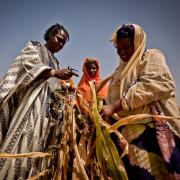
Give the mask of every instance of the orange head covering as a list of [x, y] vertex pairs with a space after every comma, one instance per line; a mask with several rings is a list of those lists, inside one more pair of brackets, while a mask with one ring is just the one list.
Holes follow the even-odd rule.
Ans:
[[[84, 59], [83, 69], [81, 70], [83, 70], [83, 74], [81, 79], [78, 85], [78, 93], [82, 95], [84, 99], [86, 99], [87, 102], [90, 102], [91, 100], [91, 95], [89, 81], [93, 80], [96, 83], [94, 84], [98, 84], [101, 81], [100, 76], [100, 66], [98, 60], [89, 58], [85, 58], [87, 59]], [[98, 67], [96, 75], [93, 77], [91, 77], [88, 73], [87, 69], [86, 64], [90, 62], [95, 63], [96, 63], [97, 67]], [[105, 86], [99, 91], [97, 96], [103, 99], [106, 98], [107, 94], [107, 90], [108, 90], [107, 86]]]

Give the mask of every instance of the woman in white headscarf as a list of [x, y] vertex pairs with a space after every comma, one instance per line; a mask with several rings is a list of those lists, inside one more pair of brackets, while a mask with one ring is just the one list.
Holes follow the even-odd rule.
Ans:
[[[131, 115], [143, 114], [156, 115], [161, 115], [175, 117], [179, 117], [179, 110], [175, 98], [174, 87], [175, 89], [174, 81], [167, 65], [163, 54], [160, 50], [154, 49], [145, 49], [146, 43], [146, 34], [140, 26], [136, 24], [127, 24], [120, 27], [114, 32], [111, 39], [115, 47], [120, 58], [120, 63], [113, 74], [109, 85], [108, 98], [107, 97], [108, 104], [102, 107], [101, 115], [106, 119], [115, 113], [117, 113], [121, 118]], [[160, 118], [152, 118], [150, 117], [141, 119], [140, 121], [125, 125], [119, 128], [119, 130], [129, 143], [129, 154], [123, 158], [124, 164], [126, 168], [129, 179], [169, 179], [173, 178], [176, 179], [180, 178], [180, 147], [178, 147], [180, 134], [180, 120], [175, 118], [168, 121]], [[121, 147], [117, 146], [117, 147], [121, 153]]]

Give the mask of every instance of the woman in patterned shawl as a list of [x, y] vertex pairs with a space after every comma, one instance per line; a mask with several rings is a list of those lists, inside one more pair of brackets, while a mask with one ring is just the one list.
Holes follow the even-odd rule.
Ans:
[[[55, 98], [53, 94], [53, 89], [56, 78], [65, 80], [70, 78], [72, 76], [72, 72], [65, 68], [59, 70], [57, 58], [53, 55], [61, 50], [69, 39], [69, 35], [66, 29], [62, 25], [56, 24], [48, 29], [44, 34], [44, 38], [46, 42], [44, 46], [37, 42], [28, 42], [25, 48], [20, 53], [15, 60], [5, 76], [0, 86], [0, 152], [13, 153], [22, 153], [38, 151], [47, 151], [48, 146], [54, 143], [51, 139], [52, 134], [59, 134], [54, 130], [62, 121], [62, 114], [55, 114], [53, 111], [53, 106], [55, 103]], [[0, 159], [0, 175], [1, 179], [7, 178], [8, 180], [21, 178], [23, 179], [35, 175], [46, 168], [44, 163], [40, 161], [40, 159], [23, 158], [21, 159], [10, 160], [4, 159]]]
[[[176, 104], [174, 88], [175, 88], [174, 81], [167, 65], [163, 54], [160, 50], [154, 49], [145, 49], [146, 41], [146, 34], [140, 26], [135, 24], [127, 24], [120, 27], [114, 32], [111, 39], [115, 47], [120, 58], [120, 63], [114, 72], [110, 81], [107, 100], [108, 100], [108, 104], [103, 106], [101, 113], [101, 115], [105, 118], [109, 117], [115, 113], [119, 115], [122, 118], [131, 115], [145, 114], [156, 115], [151, 118], [142, 119], [133, 123], [129, 123], [118, 128], [129, 144], [129, 153], [123, 157], [123, 161], [126, 168], [129, 179], [180, 179], [180, 140], [180, 129], [179, 114], [178, 104]], [[174, 117], [174, 119], [167, 120], [160, 118], [156, 118], [157, 115], [161, 115]], [[120, 145], [116, 145], [120, 152], [122, 152]], [[117, 138], [114, 139], [116, 143]]]

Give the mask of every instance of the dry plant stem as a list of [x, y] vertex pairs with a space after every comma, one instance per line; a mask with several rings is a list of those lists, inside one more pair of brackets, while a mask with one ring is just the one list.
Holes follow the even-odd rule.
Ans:
[[86, 161], [85, 168], [90, 164], [92, 159], [91, 159], [93, 154], [95, 153], [96, 142], [95, 140], [92, 147], [91, 147], [89, 155], [87, 157]]
[[46, 174], [51, 172], [51, 170], [49, 169], [47, 169], [41, 172], [36, 176], [31, 177], [26, 180], [37, 180], [41, 177], [45, 176]]
[[76, 126], [74, 113], [71, 114], [73, 114], [72, 123], [72, 132], [71, 130], [72, 134], [72, 137], [74, 150], [75, 152], [75, 156], [77, 160], [78, 167], [81, 173], [82, 177], [82, 179], [87, 180], [88, 180], [88, 177], [84, 168], [83, 164], [81, 162], [80, 156], [77, 145], [76, 140], [76, 132], [75, 128]]
[[0, 153], [0, 158], [11, 158], [9, 159], [18, 158], [33, 157], [33, 158], [38, 157], [49, 157], [50, 159], [51, 155], [50, 153], [36, 152], [30, 152], [32, 153], [28, 153], [16, 154], [12, 154], [4, 153]]

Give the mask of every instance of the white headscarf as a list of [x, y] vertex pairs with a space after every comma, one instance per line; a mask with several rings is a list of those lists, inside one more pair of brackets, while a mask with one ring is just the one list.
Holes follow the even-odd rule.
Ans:
[[[120, 98], [124, 97], [123, 96], [123, 93], [124, 85], [128, 83], [129, 84], [130, 84], [136, 80], [137, 80], [137, 76], [139, 71], [139, 64], [145, 49], [146, 41], [146, 35], [142, 28], [139, 25], [135, 24], [131, 24], [133, 25], [135, 30], [134, 41], [134, 51], [133, 55], [132, 55], [124, 69], [121, 71], [120, 76], [121, 83], [120, 84]], [[120, 26], [114, 31], [111, 38], [111, 42], [116, 46], [117, 40], [117, 31], [122, 27]]]

